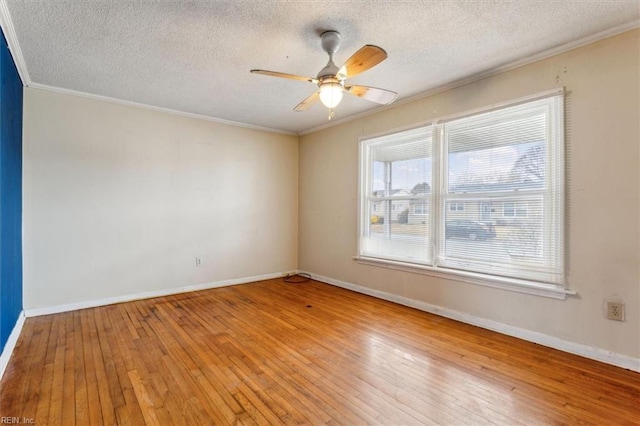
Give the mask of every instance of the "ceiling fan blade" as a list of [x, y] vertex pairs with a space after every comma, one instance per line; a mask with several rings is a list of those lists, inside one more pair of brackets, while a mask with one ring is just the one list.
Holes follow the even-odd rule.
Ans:
[[351, 86], [345, 86], [345, 92], [349, 93], [356, 96], [379, 104], [386, 105], [391, 103], [397, 98], [397, 93], [389, 90], [372, 87], [355, 85]]
[[385, 50], [375, 45], [365, 45], [348, 59], [340, 69], [337, 75], [343, 79], [350, 78], [363, 72], [375, 66], [387, 58], [387, 54]]
[[299, 112], [308, 110], [308, 109], [311, 105], [319, 100], [319, 91], [317, 91], [305, 99], [297, 105], [294, 109], [294, 110]]
[[312, 77], [307, 77], [290, 74], [272, 71], [258, 69], [254, 69], [249, 72], [256, 74], [260, 74], [270, 76], [290, 79], [302, 81], [306, 81], [315, 84], [319, 83], [317, 79]]

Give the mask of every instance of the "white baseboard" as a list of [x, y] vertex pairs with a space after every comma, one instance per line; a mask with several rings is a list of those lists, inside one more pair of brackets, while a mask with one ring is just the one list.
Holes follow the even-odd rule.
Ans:
[[0, 358], [0, 379], [4, 372], [23, 325], [26, 317], [45, 315], [144, 299], [247, 283], [264, 280], [277, 278], [296, 273], [307, 273], [315, 280], [417, 309], [528, 341], [630, 370], [640, 372], [640, 359], [569, 341], [545, 334], [513, 326], [468, 314], [409, 298], [377, 290], [308, 272], [300, 270], [207, 283], [156, 291], [74, 303], [41, 308], [29, 309], [21, 313], [4, 349]]
[[2, 379], [3, 375], [8, 364], [14, 349], [16, 345], [25, 321], [25, 316], [24, 311], [21, 311], [14, 327], [8, 338], [8, 339], [0, 356], [0, 379]]
[[640, 372], [640, 359], [569, 341], [545, 334], [516, 327], [495, 321], [456, 311], [413, 299], [388, 293], [327, 277], [303, 271], [298, 272], [307, 273], [315, 280], [403, 305], [448, 318], [494, 331], [507, 335], [598, 361], [634, 371]]
[[203, 290], [234, 285], [243, 284], [282, 277], [295, 272], [282, 272], [220, 281], [153, 291], [106, 298], [38, 308], [34, 308], [25, 310], [25, 316], [30, 317], [53, 314], [120, 303], [151, 298]]

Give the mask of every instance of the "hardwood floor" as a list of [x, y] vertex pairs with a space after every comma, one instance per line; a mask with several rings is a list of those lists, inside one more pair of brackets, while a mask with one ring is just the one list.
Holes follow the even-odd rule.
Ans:
[[575, 424], [640, 424], [640, 374], [610, 366], [321, 283], [288, 284], [279, 279], [27, 319], [16, 348], [0, 386], [0, 416], [32, 420], [38, 425], [80, 425], [331, 424], [502, 424], [506, 425]]

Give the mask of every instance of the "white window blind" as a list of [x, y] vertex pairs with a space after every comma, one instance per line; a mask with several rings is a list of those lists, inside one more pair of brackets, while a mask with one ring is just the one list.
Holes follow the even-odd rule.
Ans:
[[364, 140], [361, 151], [361, 217], [360, 256], [424, 265], [445, 271], [462, 271], [494, 277], [508, 278], [564, 287], [564, 155], [563, 96], [558, 94], [527, 102], [440, 122], [435, 125]]

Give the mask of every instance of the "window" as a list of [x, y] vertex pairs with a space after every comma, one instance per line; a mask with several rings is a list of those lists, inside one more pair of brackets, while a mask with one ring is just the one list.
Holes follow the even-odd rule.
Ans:
[[[435, 124], [361, 141], [361, 225], [359, 243], [359, 258], [454, 274], [465, 274], [510, 284], [564, 288], [564, 258], [563, 223], [564, 185], [563, 94], [557, 92], [488, 111], [439, 121]], [[370, 220], [377, 203], [379, 208], [376, 215], [385, 219], [375, 223]]]
[[449, 205], [449, 210], [452, 211], [463, 211], [464, 209], [464, 203], [462, 202], [450, 202]]
[[503, 216], [508, 218], [517, 217], [527, 217], [527, 206], [521, 203], [519, 204], [511, 202], [505, 202], [503, 205]]
[[427, 206], [427, 204], [425, 203], [414, 204], [414, 214], [417, 214], [424, 215], [428, 213]]

